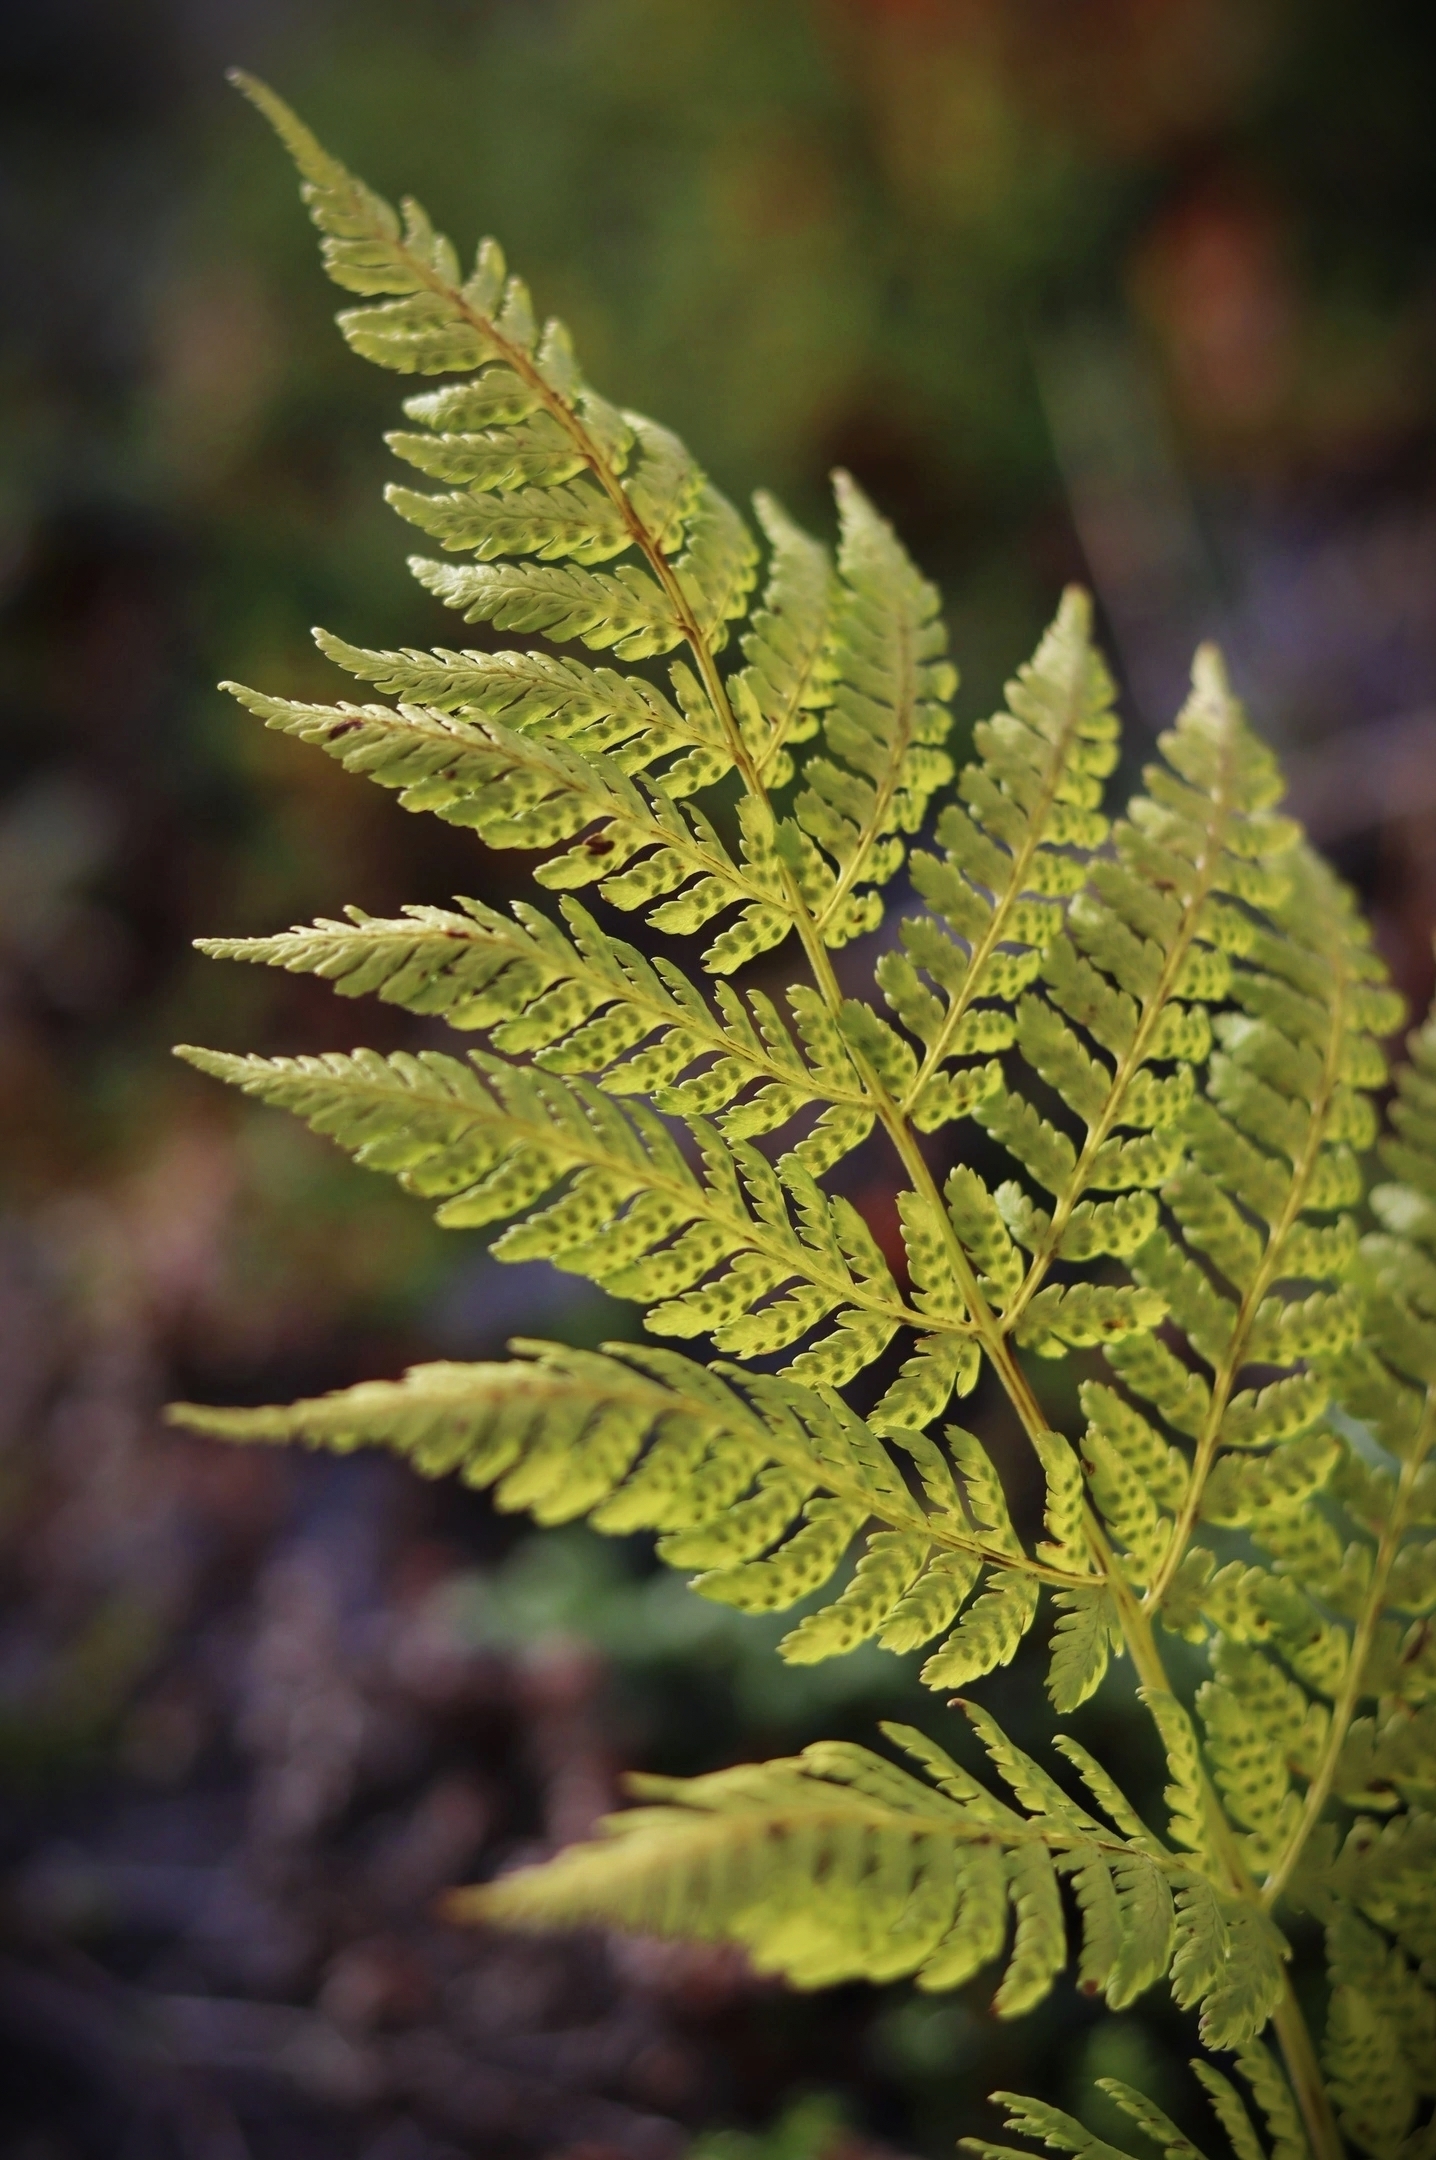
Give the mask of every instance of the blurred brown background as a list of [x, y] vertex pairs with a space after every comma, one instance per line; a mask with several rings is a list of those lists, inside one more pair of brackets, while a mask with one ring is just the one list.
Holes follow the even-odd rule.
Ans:
[[[221, 79], [231, 62], [262, 72], [376, 185], [418, 193], [462, 245], [493, 229], [608, 391], [675, 424], [730, 492], [768, 483], [821, 525], [828, 467], [850, 465], [948, 595], [964, 729], [989, 706], [1071, 576], [1095, 587], [1136, 746], [1172, 714], [1195, 639], [1220, 638], [1258, 723], [1288, 758], [1297, 803], [1373, 909], [1383, 950], [1414, 1002], [1430, 995], [1436, 862], [1436, 83], [1426, 9], [1389, 0], [124, 0], [9, 1], [1, 18], [0, 767], [0, 2150], [5, 2160], [673, 2159], [697, 2132], [713, 2160], [946, 2152], [996, 2082], [1074, 2102], [1096, 2070], [1120, 2071], [1184, 2111], [1183, 2031], [1160, 2010], [1098, 2025], [1069, 1994], [1013, 2032], [988, 2020], [984, 1995], [783, 1998], [722, 1956], [459, 1937], [429, 1915], [436, 1890], [587, 1827], [629, 1764], [688, 1771], [840, 1731], [867, 1736], [880, 1709], [939, 1717], [904, 1665], [875, 1651], [804, 1673], [779, 1667], [766, 1628], [699, 1605], [634, 1547], [504, 1523], [471, 1494], [423, 1488], [389, 1464], [247, 1456], [166, 1436], [156, 1414], [167, 1395], [269, 1400], [444, 1356], [492, 1355], [515, 1329], [594, 1341], [634, 1319], [538, 1269], [504, 1269], [278, 1117], [251, 1113], [167, 1058], [174, 1039], [284, 1050], [407, 1040], [391, 1012], [356, 1012], [316, 986], [197, 961], [188, 940], [337, 910], [519, 891], [524, 872], [250, 723], [212, 689], [219, 675], [328, 696], [342, 688], [307, 641], [313, 621], [370, 644], [453, 640], [456, 627], [403, 574], [407, 536], [379, 501], [397, 386], [345, 353], [285, 161]], [[1020, 1666], [1002, 1709], [1021, 1732], [1033, 1692]]]

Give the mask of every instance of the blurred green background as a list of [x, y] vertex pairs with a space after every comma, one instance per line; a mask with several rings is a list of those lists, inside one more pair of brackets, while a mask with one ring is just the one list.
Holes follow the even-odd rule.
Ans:
[[[0, 2082], [17, 2097], [0, 2132], [4, 2160], [572, 2154], [668, 2160], [700, 2129], [712, 2154], [941, 2153], [999, 2082], [1074, 2102], [1095, 2070], [1119, 2070], [1187, 2108], [1180, 2027], [1160, 2012], [1099, 2027], [1068, 1997], [1012, 2033], [992, 2025], [981, 1987], [939, 2003], [857, 1990], [795, 2003], [713, 1956], [459, 1940], [428, 1917], [435, 1890], [593, 1820], [626, 1763], [687, 1770], [870, 1725], [884, 1707], [940, 1719], [903, 1664], [874, 1652], [802, 1675], [777, 1665], [762, 1627], [697, 1605], [635, 1550], [572, 1532], [538, 1542], [470, 1496], [421, 1488], [389, 1465], [246, 1458], [165, 1435], [156, 1414], [168, 1394], [259, 1400], [393, 1371], [421, 1356], [493, 1354], [514, 1330], [592, 1338], [632, 1323], [536, 1269], [503, 1269], [277, 1117], [251, 1114], [167, 1058], [174, 1039], [289, 1051], [420, 1039], [386, 1008], [359, 1014], [317, 986], [196, 960], [194, 935], [269, 929], [317, 912], [522, 891], [525, 871], [258, 729], [212, 687], [224, 675], [296, 694], [343, 694], [306, 635], [316, 621], [366, 644], [456, 641], [456, 626], [403, 573], [409, 537], [380, 501], [398, 386], [346, 353], [284, 158], [221, 78], [235, 62], [265, 75], [376, 186], [418, 194], [463, 247], [492, 230], [609, 393], [676, 426], [730, 493], [767, 485], [824, 528], [828, 469], [850, 466], [946, 593], [965, 728], [989, 706], [1072, 576], [1093, 586], [1137, 747], [1172, 714], [1195, 640], [1218, 637], [1257, 721], [1289, 760], [1296, 802], [1374, 911], [1381, 945], [1413, 1002], [1429, 997], [1436, 887], [1436, 73], [1425, 9], [1377, 0], [348, 0], [54, 0], [4, 11], [0, 431]], [[1021, 1730], [1033, 1714], [1031, 1676], [1019, 1665], [1002, 1709]]]

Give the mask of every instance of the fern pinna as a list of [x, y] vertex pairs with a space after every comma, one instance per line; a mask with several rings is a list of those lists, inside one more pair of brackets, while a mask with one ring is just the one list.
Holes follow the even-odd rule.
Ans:
[[[815, 1662], [874, 1637], [958, 1703], [987, 1767], [981, 1778], [913, 1729], [887, 1727], [891, 1755], [835, 1744], [689, 1781], [647, 1779], [602, 1839], [455, 1897], [455, 1913], [515, 1927], [594, 1923], [742, 1943], [757, 1966], [808, 1987], [855, 1976], [946, 1990], [997, 1967], [996, 2014], [1027, 2011], [1066, 1969], [1117, 2009], [1164, 1981], [1248, 2090], [1206, 2059], [1197, 2068], [1238, 2160], [1275, 2155], [1413, 2160], [1436, 2151], [1427, 2104], [1436, 2092], [1436, 1543], [1436, 1026], [1414, 1040], [1364, 1237], [1357, 1216], [1398, 1004], [1347, 895], [1277, 808], [1282, 782], [1208, 649], [1139, 792], [1111, 822], [1103, 806], [1119, 732], [1085, 597], [1073, 591], [959, 774], [945, 749], [953, 684], [937, 597], [859, 489], [839, 476], [835, 557], [762, 496], [750, 525], [667, 430], [605, 401], [488, 240], [469, 275], [414, 203], [398, 215], [332, 159], [269, 90], [242, 82], [297, 160], [331, 277], [363, 298], [338, 319], [358, 353], [403, 373], [449, 379], [409, 399], [391, 447], [438, 488], [393, 487], [393, 506], [456, 560], [415, 559], [417, 578], [469, 622], [543, 637], [542, 647], [371, 651], [319, 634], [363, 696], [324, 706], [236, 688], [250, 711], [497, 847], [535, 850], [552, 904], [360, 913], [206, 951], [319, 975], [477, 1036], [470, 1052], [265, 1058], [185, 1050], [198, 1066], [298, 1115], [465, 1226], [498, 1226], [501, 1258], [545, 1258], [647, 1308], [648, 1341], [596, 1353], [520, 1341], [508, 1363], [435, 1365], [283, 1409], [175, 1411], [180, 1423], [234, 1439], [391, 1446], [427, 1475], [453, 1472], [539, 1520], [647, 1532], [701, 1594], [753, 1612], [809, 1602], [782, 1654]], [[1066, 1730], [1044, 1768], [967, 1695], [1042, 1628], [1053, 1708], [1066, 1718], [1128, 1657], [1169, 1765], [1166, 1821], [1151, 1825]], [[1046, 1482], [1042, 1535], [1023, 1540], [991, 1456], [959, 1418], [985, 1362], [1002, 1386]], [[901, 1266], [830, 1179], [868, 1136], [885, 1136], [898, 1176]], [[1318, 2049], [1291, 1986], [1286, 1915], [1325, 1927], [1329, 1973]], [[901, 874], [918, 898], [875, 964], [877, 996], [845, 995], [832, 956], [877, 929]], [[1014, 2131], [1080, 2157], [1113, 2149], [1052, 2107], [1007, 2096]], [[1052, 1430], [1031, 1362], [1080, 1354], [1082, 1431]], [[619, 936], [622, 915], [699, 941], [700, 974]], [[1110, 2096], [1172, 2156], [1195, 2150], [1150, 2101], [1115, 2083]], [[1166, 1670], [1174, 1637], [1195, 1645], [1210, 1674], [1184, 1703]], [[797, 978], [779, 998], [744, 973], [763, 954]], [[708, 1365], [669, 1345], [700, 1338], [720, 1354]]]

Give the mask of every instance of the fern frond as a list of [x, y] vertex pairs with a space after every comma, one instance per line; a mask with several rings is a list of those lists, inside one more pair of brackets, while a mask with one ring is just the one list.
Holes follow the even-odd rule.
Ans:
[[661, 762], [664, 793], [676, 800], [732, 768], [726, 739], [705, 701], [694, 695], [689, 671], [672, 669], [676, 702], [646, 679], [538, 651], [374, 651], [353, 646], [331, 634], [316, 629], [315, 639], [324, 654], [352, 675], [403, 703], [467, 718], [486, 718], [541, 740], [560, 741], [581, 754], [606, 754], [627, 774], [646, 772]]
[[1327, 1929], [1328, 1964], [1332, 1987], [1323, 2052], [1337, 2112], [1351, 2141], [1376, 2160], [1388, 2160], [1401, 2149], [1414, 2120], [1418, 2100], [1436, 2094], [1436, 1996], [1429, 1984], [1429, 1974], [1413, 1968], [1398, 1946], [1391, 1944], [1347, 1905], [1337, 1906]]
[[[1280, 864], [1297, 839], [1294, 825], [1269, 813], [1281, 787], [1271, 755], [1250, 733], [1214, 653], [1204, 649], [1195, 664], [1191, 697], [1162, 745], [1165, 763], [1148, 769], [1146, 793], [1137, 797], [1114, 832], [1114, 860], [1095, 862], [1040, 963], [1041, 988], [1028, 991], [1017, 1005], [1017, 1043], [1026, 1064], [1082, 1121], [1080, 1146], [1038, 1119], [1020, 1094], [1003, 1092], [987, 1098], [975, 1114], [1052, 1196], [1052, 1206], [1023, 1227], [1031, 1257], [1021, 1286], [1006, 1307], [1005, 1324], [1043, 1346], [1042, 1284], [1054, 1260], [1110, 1253], [1134, 1261], [1140, 1282], [1161, 1295], [1201, 1349], [1222, 1335], [1188, 1311], [1194, 1292], [1186, 1278], [1158, 1260], [1159, 1225], [1153, 1191], [1172, 1177], [1180, 1161], [1194, 1068], [1205, 1063], [1211, 1042], [1207, 1005], [1228, 995], [1231, 898], [1271, 902], [1282, 890]], [[1124, 1196], [1093, 1203], [1091, 1191]]]
[[[1309, 1504], [1339, 1459], [1323, 1419], [1331, 1396], [1328, 1363], [1356, 1339], [1361, 1319], [1348, 1278], [1354, 1238], [1345, 1212], [1361, 1192], [1355, 1153], [1375, 1132], [1370, 1094], [1385, 1074], [1379, 1039], [1399, 1009], [1347, 894], [1303, 846], [1265, 863], [1252, 844], [1236, 858], [1231, 893], [1220, 902], [1227, 1011], [1215, 1021], [1218, 1048], [1176, 1134], [1183, 1156], [1160, 1190], [1177, 1230], [1160, 1223], [1129, 1264], [1138, 1280], [1161, 1294], [1192, 1355], [1184, 1362], [1166, 1344], [1134, 1337], [1105, 1353], [1127, 1390], [1195, 1448], [1190, 1464], [1157, 1425], [1107, 1390], [1090, 1394], [1087, 1451], [1111, 1496], [1110, 1526], [1149, 1605], [1161, 1606], [1180, 1582], [1173, 1625], [1190, 1631], [1195, 1613], [1242, 1641], [1281, 1639], [1283, 1655], [1305, 1684], [1329, 1695], [1340, 1689], [1345, 1640], [1311, 1600], [1326, 1598], [1340, 1570], [1340, 1551]], [[1252, 1580], [1234, 1605], [1235, 1578], [1189, 1542], [1199, 1521], [1245, 1531], [1282, 1563], [1285, 1585]], [[1145, 1494], [1129, 1522], [1132, 1488]]]
[[[1310, 2160], [1310, 2147], [1290, 2086], [1265, 2045], [1255, 2040], [1237, 2048], [1237, 2061], [1260, 2111], [1271, 2142], [1272, 2160]], [[1231, 2082], [1208, 2063], [1197, 2061], [1192, 2066], [1232, 2144], [1237, 2160], [1266, 2160], [1265, 2151], [1245, 2104]]]
[[790, 1663], [814, 1663], [874, 1638], [891, 1651], [914, 1651], [947, 1632], [985, 1574], [1011, 1582], [1063, 1586], [1081, 1578], [1025, 1551], [1013, 1532], [992, 1466], [976, 1442], [960, 1434], [952, 1458], [930, 1442], [911, 1445], [922, 1496], [914, 1494], [897, 1455], [837, 1397], [781, 1379], [698, 1365], [672, 1351], [628, 1345], [603, 1355], [522, 1342], [511, 1363], [422, 1365], [396, 1383], [372, 1382], [287, 1406], [227, 1410], [177, 1404], [170, 1415], [189, 1428], [235, 1441], [302, 1442], [339, 1451], [375, 1445], [392, 1449], [423, 1475], [459, 1474], [468, 1484], [493, 1489], [500, 1509], [527, 1511], [543, 1525], [584, 1517], [606, 1534], [659, 1531], [658, 1555], [673, 1567], [700, 1570], [692, 1585], [707, 1597], [751, 1611], [784, 1609], [841, 1578], [844, 1561], [857, 1554], [850, 1580], [792, 1630], [779, 1647]]
[[[710, 1333], [718, 1346], [750, 1358], [790, 1347], [833, 1314], [839, 1324], [792, 1369], [837, 1386], [874, 1358], [902, 1324], [933, 1324], [904, 1303], [877, 1245], [851, 1203], [826, 1198], [796, 1157], [785, 1158], [781, 1176], [747, 1141], [728, 1141], [703, 1119], [685, 1121], [703, 1167], [695, 1169], [661, 1119], [642, 1102], [622, 1110], [593, 1086], [475, 1052], [466, 1065], [436, 1052], [263, 1059], [182, 1047], [179, 1054], [208, 1073], [293, 1113], [355, 1154], [362, 1166], [396, 1175], [407, 1189], [440, 1202], [435, 1214], [444, 1227], [480, 1227], [522, 1215], [492, 1247], [505, 1260], [543, 1258], [591, 1280], [614, 1296], [657, 1299], [647, 1323], [655, 1333], [683, 1336]], [[561, 1186], [563, 1194], [545, 1209], [537, 1205]]]
[[946, 661], [939, 595], [917, 572], [892, 531], [845, 473], [834, 477], [840, 518], [839, 581], [822, 661], [826, 710], [822, 725], [826, 752], [808, 756], [791, 818], [779, 826], [778, 845], [826, 945], [837, 947], [878, 926], [882, 918], [881, 891], [906, 859], [905, 835], [918, 831], [933, 793], [952, 777], [952, 763], [942, 747], [952, 723], [946, 704], [956, 686], [956, 673]]
[[1352, 1986], [1338, 1982], [1330, 2003], [1323, 2053], [1330, 2093], [1343, 2129], [1356, 2147], [1376, 2160], [1397, 2160], [1415, 2115], [1415, 2097], [1394, 2030], [1375, 2005]]
[[[669, 431], [602, 398], [489, 241], [468, 276], [417, 205], [396, 211], [351, 176], [266, 89], [243, 83], [295, 154], [354, 349], [399, 373], [452, 378], [409, 398], [390, 446], [412, 474], [388, 499], [451, 559], [412, 564], [422, 584], [470, 620], [548, 640], [540, 650], [375, 650], [316, 633], [367, 701], [319, 705], [237, 691], [257, 715], [496, 846], [531, 850], [558, 914], [471, 902], [305, 925], [276, 938], [205, 941], [210, 952], [311, 974], [487, 1036], [474, 1053], [267, 1059], [184, 1053], [437, 1202], [441, 1222], [497, 1228], [500, 1258], [545, 1258], [645, 1307], [655, 1335], [704, 1336], [756, 1372], [632, 1346], [595, 1354], [525, 1343], [509, 1364], [432, 1367], [285, 1409], [175, 1414], [227, 1438], [387, 1446], [425, 1473], [452, 1471], [537, 1520], [656, 1532], [660, 1557], [735, 1609], [794, 1612], [781, 1654], [809, 1664], [868, 1642], [924, 1656], [926, 1685], [961, 1689], [1010, 1663], [1050, 1600], [1049, 1697], [1064, 1716], [1128, 1653], [1166, 1758], [1167, 1833], [1154, 1835], [1100, 1764], [1063, 1736], [1083, 1802], [972, 1703], [961, 1703], [1001, 1786], [988, 1786], [919, 1734], [888, 1728], [927, 1780], [848, 1745], [687, 1782], [651, 1779], [604, 1839], [465, 1895], [458, 1911], [525, 1926], [594, 1921], [735, 1942], [800, 1985], [903, 1975], [940, 1990], [1000, 1962], [997, 2014], [1031, 2008], [1071, 1960], [1080, 1987], [1120, 2009], [1164, 1977], [1210, 2048], [1233, 2050], [1265, 2132], [1219, 2072], [1199, 2072], [1239, 2159], [1335, 2160], [1337, 2143], [1272, 1912], [1283, 1898], [1325, 1925], [1333, 1982], [1325, 2061], [1338, 2113], [1369, 2160], [1432, 2160], [1415, 2112], [1436, 2090], [1436, 1933], [1429, 1896], [1436, 1832], [1436, 1021], [1413, 1043], [1370, 1237], [1354, 1220], [1397, 1004], [1348, 897], [1276, 809], [1282, 787], [1211, 650], [1127, 813], [1109, 828], [1102, 789], [1118, 758], [1112, 686], [1075, 591], [989, 722], [910, 876], [924, 903], [876, 969], [889, 1018], [839, 980], [830, 954], [881, 924], [884, 896], [952, 771], [940, 602], [875, 508], [839, 474], [837, 559], [760, 495], [755, 532]], [[1042, 1529], [1020, 1535], [998, 1466], [975, 1433], [939, 1423], [988, 1364], [1043, 1473]], [[818, 1182], [875, 1131], [901, 1162], [893, 1261], [856, 1205]], [[621, 939], [575, 893], [670, 933], [705, 933], [712, 988]], [[1051, 1428], [1027, 1361], [1089, 1352], [1081, 1446]], [[1010, 2128], [1082, 2160], [1124, 2160], [1060, 2111], [1007, 2096]], [[1201, 2157], [1153, 2103], [1113, 2080], [1107, 2097], [1173, 2160]], [[791, 941], [810, 980], [785, 991], [721, 979]], [[1156, 1618], [1209, 1661], [1189, 1711], [1165, 1671]], [[936, 1176], [919, 1136], [963, 1117], [986, 1137]], [[893, 1348], [887, 1388], [866, 1417], [843, 1394]], [[1273, 2018], [1292, 2083], [1257, 2037]], [[798, 1127], [776, 1161], [754, 1143]]]
[[1348, 1909], [1364, 1917], [1392, 1939], [1412, 1962], [1431, 1971], [1436, 1955], [1436, 1921], [1432, 1918], [1429, 1887], [1436, 1866], [1436, 1815], [1414, 1807], [1380, 1823], [1367, 1816], [1356, 1816], [1334, 1853], [1327, 1844], [1329, 1831], [1314, 1841], [1292, 1885], [1293, 1900], [1314, 1910], [1330, 1923]]
[[[1343, 1342], [1317, 1365], [1347, 1415], [1367, 1423], [1367, 1455], [1359, 1456], [1348, 1441], [1320, 1433], [1281, 1451], [1296, 1470], [1281, 1489], [1238, 1496], [1225, 1519], [1241, 1522], [1306, 1596], [1297, 1602], [1290, 1581], [1268, 1589], [1262, 1602], [1281, 1647], [1301, 1679], [1332, 1697], [1332, 1710], [1308, 1712], [1302, 1753], [1288, 1756], [1309, 1781], [1300, 1803], [1289, 1789], [1264, 1824], [1267, 1898], [1272, 1900], [1290, 1881], [1332, 1795], [1363, 1805], [1393, 1806], [1399, 1794], [1420, 1798], [1436, 1774], [1436, 1749], [1424, 1705], [1436, 1698], [1436, 1676], [1427, 1669], [1428, 1612], [1436, 1605], [1436, 1541], [1423, 1534], [1428, 1464], [1436, 1437], [1436, 1305], [1427, 1250], [1409, 1231], [1423, 1220], [1422, 1180], [1436, 1191], [1436, 1118], [1429, 1113], [1430, 1073], [1436, 1069], [1436, 1035], [1430, 1021], [1410, 1040], [1411, 1063], [1398, 1072], [1393, 1119], [1400, 1137], [1383, 1143], [1383, 1154], [1404, 1182], [1377, 1187], [1372, 1204], [1387, 1228], [1364, 1239], [1349, 1268], [1359, 1297], [1360, 1338]], [[1362, 1700], [1380, 1698], [1380, 1719], [1357, 1719]], [[1343, 2060], [1352, 2061], [1357, 2029], [1347, 2020]], [[1314, 1625], [1314, 1601], [1335, 1615]], [[1308, 1503], [1324, 1487], [1325, 1509]], [[1261, 1803], [1251, 1791], [1247, 1820]]]
[[754, 937], [785, 935], [790, 925], [773, 861], [765, 864], [749, 852], [736, 862], [703, 812], [629, 776], [615, 759], [483, 719], [415, 706], [334, 706], [293, 701], [230, 684], [236, 698], [270, 727], [321, 748], [345, 767], [399, 792], [401, 806], [475, 829], [490, 846], [564, 850], [535, 868], [536, 883], [560, 891], [595, 885], [603, 899], [624, 910], [644, 909], [650, 926], [674, 932], [696, 932], [733, 905], [747, 909], [743, 938], [724, 933], [707, 952], [708, 965], [725, 973], [761, 949]]
[[[1015, 1810], [916, 1735], [885, 1729], [942, 1778], [937, 1790], [857, 1746], [823, 1742], [792, 1758], [689, 1780], [643, 1778], [632, 1781], [639, 1797], [657, 1803], [609, 1819], [603, 1838], [453, 1897], [453, 1916], [515, 1927], [602, 1926], [742, 1944], [757, 1967], [804, 1987], [911, 1974], [926, 1991], [956, 1987], [1009, 1950], [993, 2008], [999, 2016], [1017, 2016], [1046, 1995], [1069, 1955], [1058, 1883], [1070, 1876], [1076, 1889], [1086, 1984], [1122, 2002], [1172, 1968], [1174, 1900], [1195, 1877], [1183, 1858], [1129, 1844], [1072, 1802], [986, 1719], [981, 1736], [1021, 1800]], [[1232, 1966], [1218, 1978], [1226, 1994], [1259, 1991], [1243, 1974], [1243, 1945], [1234, 1940]], [[1225, 2014], [1223, 2046], [1250, 2035], [1264, 2016], [1253, 2007], [1246, 2023], [1234, 2008]]]
[[910, 874], [931, 911], [902, 923], [903, 951], [884, 954], [876, 973], [888, 1004], [924, 1047], [898, 1098], [919, 1129], [930, 1130], [971, 1111], [975, 1068], [950, 1061], [1002, 1052], [1016, 1039], [1011, 1006], [1036, 974], [1040, 956], [1061, 922], [1061, 898], [1081, 885], [1088, 855], [1104, 841], [1108, 826], [1100, 814], [1101, 782], [1117, 760], [1117, 731], [1111, 679], [1090, 640], [1091, 608], [1086, 595], [1072, 588], [1031, 661], [1008, 686], [1006, 710], [974, 731], [980, 759], [965, 768], [958, 783], [965, 808], [953, 803], [942, 812], [937, 833], [943, 856], [914, 851]]
[[[1071, 2155], [1073, 2160], [1131, 2160], [1131, 2156], [1086, 2129], [1077, 2119], [1049, 2104], [1001, 2090], [990, 2095], [993, 2102], [1006, 2110], [1005, 2128], [1049, 2150]], [[1205, 2160], [1205, 2156], [1156, 2105], [1122, 2081], [1112, 2078], [1100, 2078], [1095, 2083], [1163, 2150], [1164, 2160]], [[967, 2136], [959, 2141], [960, 2147], [982, 2156], [982, 2160], [1030, 2160], [1024, 2150]]]
[[559, 903], [568, 931], [522, 901], [507, 916], [476, 900], [460, 899], [455, 910], [409, 906], [399, 918], [381, 919], [350, 908], [347, 921], [324, 920], [267, 938], [200, 940], [206, 954], [319, 975], [345, 996], [371, 994], [463, 1029], [482, 1028], [505, 1055], [530, 1056], [548, 1072], [593, 1077], [610, 1095], [645, 1095], [663, 1114], [710, 1116], [732, 1138], [747, 1139], [776, 1131], [815, 1104], [823, 1113], [793, 1152], [819, 1176], [866, 1136], [873, 1124], [873, 1106], [841, 1037], [813, 993], [798, 987], [788, 993], [789, 1020], [759, 991], [743, 996], [723, 982], [716, 987], [717, 1011], [672, 961], [651, 959], [605, 932], [577, 899]]
[[752, 757], [759, 786], [772, 792], [784, 787], [794, 774], [793, 747], [817, 733], [819, 712], [832, 702], [830, 625], [837, 591], [828, 551], [796, 525], [771, 496], [761, 491], [755, 498], [755, 509], [772, 553], [763, 597], [740, 640], [747, 666], [732, 677], [729, 686], [735, 714]]

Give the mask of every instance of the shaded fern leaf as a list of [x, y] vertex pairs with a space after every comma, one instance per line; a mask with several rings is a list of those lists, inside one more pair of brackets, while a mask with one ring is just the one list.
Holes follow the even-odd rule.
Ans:
[[1413, 2126], [1419, 2100], [1436, 2093], [1436, 1993], [1402, 1953], [1348, 1907], [1338, 1907], [1327, 1929], [1328, 1966], [1332, 1985], [1322, 2054], [1341, 2126], [1354, 2145], [1377, 2160], [1394, 2160]]
[[[1240, 2070], [1255, 2099], [1271, 2144], [1271, 2160], [1310, 2160], [1310, 2146], [1286, 2076], [1263, 2043], [1255, 2040], [1238, 2047], [1236, 2054]], [[1197, 2061], [1192, 2066], [1230, 2140], [1236, 2160], [1267, 2160], [1266, 2152], [1245, 2104], [1232, 2082], [1208, 2063]]]

